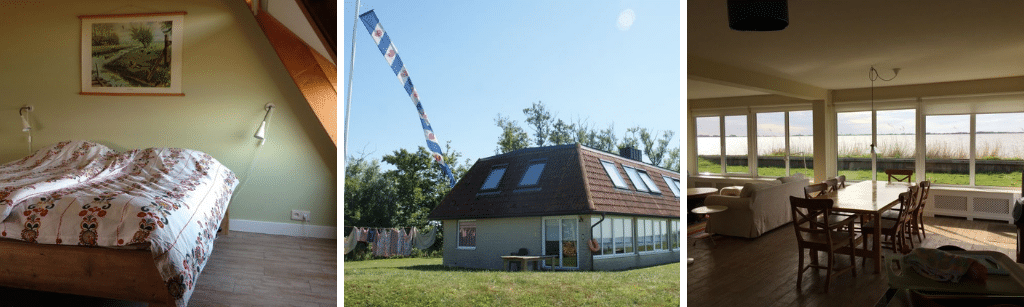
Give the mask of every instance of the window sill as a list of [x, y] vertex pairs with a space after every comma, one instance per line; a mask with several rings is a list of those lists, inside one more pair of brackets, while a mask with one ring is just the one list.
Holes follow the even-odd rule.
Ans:
[[471, 247], [463, 246], [457, 246], [457, 250], [475, 250], [476, 248], [475, 246]]
[[593, 256], [595, 260], [604, 259], [609, 259], [622, 258], [627, 257], [636, 256], [636, 254], [631, 252], [629, 253], [616, 254], [604, 255], [595, 255]]

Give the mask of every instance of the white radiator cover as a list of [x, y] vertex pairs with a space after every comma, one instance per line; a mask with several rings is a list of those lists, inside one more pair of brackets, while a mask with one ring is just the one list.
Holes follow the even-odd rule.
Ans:
[[1011, 215], [1013, 203], [1021, 194], [1010, 191], [987, 190], [968, 188], [939, 188], [933, 187], [930, 192], [929, 198], [926, 202], [925, 214], [929, 216], [939, 215], [964, 217], [971, 221], [975, 218], [990, 220], [1000, 220], [1012, 223], [1013, 219]]

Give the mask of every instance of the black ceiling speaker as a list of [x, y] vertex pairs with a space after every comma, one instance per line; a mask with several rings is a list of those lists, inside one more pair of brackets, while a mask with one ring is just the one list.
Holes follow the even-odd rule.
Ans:
[[734, 30], [743, 31], [775, 31], [785, 29], [789, 23], [787, 0], [727, 0], [728, 11], [729, 27]]

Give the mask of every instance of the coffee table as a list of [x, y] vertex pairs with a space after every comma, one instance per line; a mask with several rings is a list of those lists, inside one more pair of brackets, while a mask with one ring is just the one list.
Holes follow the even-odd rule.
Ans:
[[[703, 206], [692, 209], [691, 212], [698, 215], [705, 215], [709, 219], [711, 214], [722, 212], [727, 210], [729, 208], [725, 206]], [[705, 226], [705, 232], [701, 233], [691, 236], [692, 238], [699, 239], [710, 239], [713, 247], [715, 244], [712, 233], [708, 232]], [[694, 241], [694, 245], [697, 243]]]
[[[718, 188], [703, 187], [701, 188], [688, 188], [687, 192], [688, 210], [692, 210], [698, 207], [703, 206], [704, 199], [708, 196], [713, 195], [718, 193]], [[696, 220], [697, 215], [693, 214], [688, 214], [688, 225], [694, 223]]]

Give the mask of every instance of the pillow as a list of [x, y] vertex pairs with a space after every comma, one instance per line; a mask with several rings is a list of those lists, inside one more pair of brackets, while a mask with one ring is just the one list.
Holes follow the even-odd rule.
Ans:
[[781, 177], [777, 179], [783, 184], [787, 183], [801, 180], [805, 181], [807, 180], [802, 173], [800, 173], [787, 177]]
[[745, 198], [752, 197], [756, 190], [761, 188], [762, 186], [758, 184], [754, 183], [745, 183], [742, 188], [739, 195], [740, 198]]

